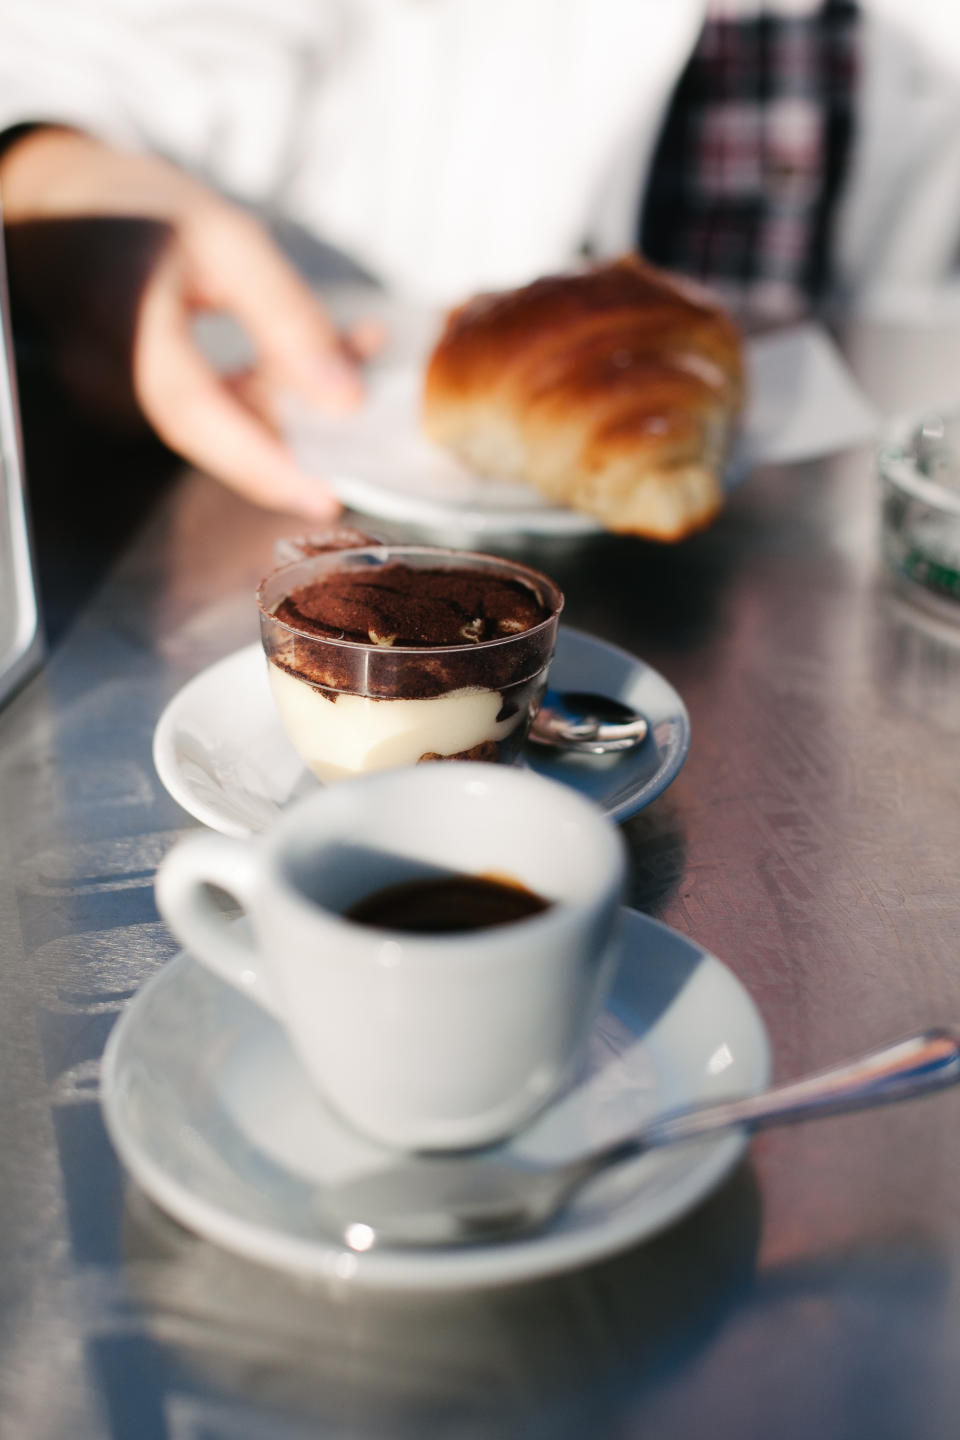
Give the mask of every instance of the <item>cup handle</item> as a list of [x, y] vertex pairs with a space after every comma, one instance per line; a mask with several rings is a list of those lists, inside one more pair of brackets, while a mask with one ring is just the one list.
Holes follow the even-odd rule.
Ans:
[[162, 916], [193, 957], [278, 1019], [282, 1014], [275, 985], [256, 946], [220, 908], [209, 891], [213, 885], [229, 894], [249, 914], [253, 912], [258, 888], [258, 855], [251, 843], [216, 834], [197, 833], [176, 844], [159, 866], [156, 878], [156, 900]]

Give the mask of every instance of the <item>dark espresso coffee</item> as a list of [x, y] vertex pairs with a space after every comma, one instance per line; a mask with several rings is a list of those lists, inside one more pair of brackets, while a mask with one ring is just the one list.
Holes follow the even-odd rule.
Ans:
[[549, 909], [550, 902], [515, 881], [495, 876], [454, 875], [450, 877], [417, 879], [386, 887], [365, 897], [345, 912], [347, 918], [364, 925], [412, 933], [455, 933], [508, 924]]

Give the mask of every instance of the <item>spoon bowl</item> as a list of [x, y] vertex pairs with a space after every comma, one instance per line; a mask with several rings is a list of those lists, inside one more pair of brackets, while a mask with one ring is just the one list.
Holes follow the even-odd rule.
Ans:
[[611, 697], [589, 692], [548, 690], [541, 705], [532, 722], [528, 738], [533, 743], [555, 749], [600, 755], [633, 749], [644, 741], [650, 729], [646, 718], [622, 702]]

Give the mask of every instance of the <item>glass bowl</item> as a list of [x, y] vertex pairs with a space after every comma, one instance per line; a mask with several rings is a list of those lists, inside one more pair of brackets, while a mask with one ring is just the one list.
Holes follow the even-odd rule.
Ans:
[[900, 589], [923, 608], [955, 622], [960, 621], [960, 411], [907, 417], [893, 424], [879, 445], [877, 459], [882, 491], [882, 540], [884, 557]]
[[[510, 763], [517, 758], [545, 689], [564, 597], [547, 576], [520, 564], [486, 555], [427, 546], [376, 545], [304, 557], [268, 574], [258, 591], [261, 633], [271, 687], [282, 725], [307, 767], [324, 783], [369, 771], [428, 760], [471, 759]], [[274, 613], [291, 592], [336, 571], [368, 571], [397, 561], [413, 569], [472, 570], [524, 585], [547, 611], [546, 618], [530, 628], [493, 638], [440, 646], [398, 645], [381, 636], [368, 642], [314, 635], [283, 620]]]

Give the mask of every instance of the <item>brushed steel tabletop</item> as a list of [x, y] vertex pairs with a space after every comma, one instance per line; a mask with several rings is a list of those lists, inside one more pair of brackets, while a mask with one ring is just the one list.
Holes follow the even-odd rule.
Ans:
[[[960, 1093], [763, 1136], [717, 1194], [655, 1240], [589, 1268], [517, 1287], [439, 1295], [361, 1293], [335, 1281], [308, 1284], [237, 1259], [180, 1228], [127, 1183], [104, 1132], [98, 1102], [98, 1063], [107, 1035], [130, 997], [178, 948], [156, 914], [151, 880], [159, 858], [193, 823], [162, 790], [149, 755], [158, 712], [188, 676], [257, 635], [253, 591], [290, 519], [255, 511], [199, 474], [183, 473], [164, 491], [103, 573], [87, 574], [79, 558], [90, 537], [61, 532], [46, 571], [55, 592], [48, 664], [0, 713], [0, 1431], [5, 1440], [423, 1440], [493, 1436], [573, 1440], [727, 1440], [955, 1440], [960, 1424]], [[689, 707], [694, 744], [671, 789], [623, 827], [631, 857], [628, 901], [702, 942], [732, 968], [753, 994], [771, 1034], [777, 1077], [786, 1077], [931, 1023], [960, 1020], [960, 631], [925, 619], [894, 594], [878, 561], [878, 495], [868, 450], [824, 461], [757, 471], [711, 530], [674, 549], [614, 537], [515, 544], [511, 552], [549, 571], [567, 592], [566, 621], [636, 652], [670, 679]], [[960, 339], [954, 332], [859, 326], [845, 343], [853, 367], [883, 412], [954, 398]], [[40, 436], [35, 466], [53, 462]]]

